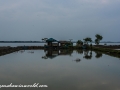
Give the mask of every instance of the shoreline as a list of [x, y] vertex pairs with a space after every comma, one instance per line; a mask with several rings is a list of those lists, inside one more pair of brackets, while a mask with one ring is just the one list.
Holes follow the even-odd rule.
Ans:
[[112, 56], [120, 58], [120, 45], [112, 45], [114, 46], [111, 45], [109, 46], [93, 46], [92, 49], [94, 51], [102, 52], [102, 53]]
[[[108, 46], [100, 45], [93, 45], [92, 48], [90, 47], [86, 50], [89, 50], [101, 52], [108, 55], [120, 58], [120, 45], [112, 45]], [[12, 53], [13, 52], [15, 52], [21, 50], [45, 50], [44, 45], [42, 46], [21, 46], [13, 47], [7, 46], [3, 46], [1, 47], [0, 45], [0, 56], [1, 56]], [[46, 49], [47, 50], [52, 50], [67, 49], [79, 50], [83, 49], [75, 46], [71, 47], [73, 48], [63, 48], [51, 49], [53, 48]]]

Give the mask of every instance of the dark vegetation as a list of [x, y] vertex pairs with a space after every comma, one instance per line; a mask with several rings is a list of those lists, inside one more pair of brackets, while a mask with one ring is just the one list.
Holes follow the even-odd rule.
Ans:
[[[59, 44], [60, 42], [60, 46], [61, 45], [59, 48], [48, 48], [47, 49], [52, 49], [50, 50], [55, 49], [62, 49], [77, 50], [79, 54], [80, 53], [83, 53], [83, 50], [82, 49], [86, 50], [86, 53], [85, 58], [89, 58], [88, 59], [92, 57], [92, 49], [94, 52], [95, 50], [96, 56], [96, 58], [98, 58], [102, 56], [102, 52], [103, 53], [113, 56], [118, 57], [120, 57], [120, 50], [113, 50], [116, 49], [120, 49], [120, 45], [108, 45], [110, 46], [104, 45], [99, 45], [100, 41], [104, 38], [100, 35], [98, 34], [95, 35], [95, 39], [94, 41], [96, 45], [92, 45], [92, 41], [93, 42], [91, 38], [89, 37], [84, 38], [82, 42], [82, 40], [78, 40], [76, 43], [76, 46], [73, 46], [73, 43], [71, 42], [72, 39], [69, 40], [71, 41], [62, 41], [63, 42], [58, 41], [59, 42], [59, 43], [54, 43], [53, 44], [54, 45], [56, 46], [55, 47], [57, 47], [56, 45], [59, 45]], [[44, 46], [19, 46], [17, 47], [0, 47], [0, 55], [2, 55], [9, 54], [9, 53], [21, 50], [25, 50], [36, 49], [46, 49]], [[48, 45], [53, 45], [51, 44], [53, 43], [49, 42], [48, 39], [49, 38], [44, 38], [41, 40], [48, 43]], [[51, 41], [55, 41], [57, 40], [55, 40], [52, 38], [49, 39], [50, 41]], [[90, 51], [89, 55], [87, 50], [90, 50], [91, 52]]]

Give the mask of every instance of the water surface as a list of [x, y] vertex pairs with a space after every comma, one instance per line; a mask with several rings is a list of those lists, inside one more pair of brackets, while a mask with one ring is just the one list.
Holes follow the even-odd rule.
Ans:
[[[19, 84], [26, 85], [32, 84], [34, 83], [38, 83], [42, 85], [48, 85], [48, 87], [46, 88], [1, 88], [1, 90], [28, 90], [34, 90], [38, 89], [47, 90], [120, 90], [120, 59], [103, 54], [99, 52], [94, 52], [88, 51], [90, 52], [78, 50], [79, 51], [69, 51], [65, 50], [61, 51], [53, 51], [33, 50], [29, 50], [23, 51], [24, 50], [20, 51], [9, 54], [2, 56], [0, 56], [0, 85], [7, 85], [11, 83], [19, 85]], [[81, 61], [75, 61], [76, 57], [81, 59]]]

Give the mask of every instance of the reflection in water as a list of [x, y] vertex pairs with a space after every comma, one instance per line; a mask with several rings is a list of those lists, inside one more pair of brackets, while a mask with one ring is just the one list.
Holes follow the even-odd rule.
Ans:
[[[62, 55], [66, 56], [67, 55], [71, 56], [73, 52], [73, 50], [45, 50], [44, 53], [45, 51], [45, 56], [42, 56], [43, 59], [48, 59], [48, 58], [52, 59], [58, 56]], [[92, 51], [87, 50], [83, 50], [79, 49], [75, 51], [79, 54], [83, 54], [84, 56], [82, 57], [88, 60], [89, 58], [89, 60], [92, 59]], [[99, 58], [102, 57], [102, 53], [100, 52], [94, 52], [96, 53], [95, 58]], [[78, 60], [77, 62], [79, 62]]]
[[18, 52], [22, 53], [26, 51], [25, 50], [21, 50]]
[[75, 51], [79, 54], [83, 54], [83, 50], [82, 49], [78, 49]]
[[72, 61], [80, 62], [82, 60], [78, 58]]
[[45, 56], [42, 56], [43, 59], [47, 59], [49, 57]]
[[34, 53], [34, 51], [30, 51], [27, 53]]
[[[18, 84], [26, 85], [30, 85], [34, 83], [38, 83], [42, 85], [48, 85], [48, 88], [1, 88], [1, 90], [39, 90], [37, 89], [44, 90], [120, 90], [120, 64], [120, 60], [117, 58], [112, 57], [107, 55], [103, 55], [100, 60], [95, 60], [97, 59], [92, 57], [94, 56], [95, 58], [96, 54], [94, 51], [84, 51], [83, 55], [79, 54], [74, 51], [45, 51], [45, 53], [44, 52], [43, 50], [34, 50], [34, 54], [27, 53], [31, 50], [27, 50], [23, 52], [25, 53], [18, 52], [20, 53], [13, 53], [6, 55], [0, 57], [0, 85], [7, 85], [11, 83], [15, 85], [20, 85]], [[88, 61], [85, 57], [83, 60], [83, 56], [92, 56], [91, 60]], [[51, 58], [48, 58], [52, 55], [56, 55], [56, 58], [52, 58], [52, 60], [49, 60]], [[47, 58], [48, 60], [43, 60], [41, 57], [43, 55], [47, 56], [42, 58]], [[79, 63], [75, 63], [76, 61], [81, 62]], [[73, 64], [73, 60], [75, 61]]]
[[96, 55], [95, 57], [98, 58], [102, 57], [102, 53], [100, 52], [95, 51]]
[[84, 50], [84, 57], [83, 58], [87, 59], [91, 59], [92, 57], [92, 51], [86, 50]]
[[45, 54], [45, 56], [42, 56], [42, 58], [47, 59], [49, 58], [52, 59], [58, 56], [63, 55], [67, 55], [71, 56], [71, 55], [73, 52], [73, 50], [69, 50], [65, 49], [63, 50], [44, 50]]
[[[34, 53], [34, 51], [28, 50], [28, 53]], [[20, 50], [19, 52], [22, 53], [26, 52], [24, 51], [26, 50]], [[18, 53], [18, 51], [16, 52]]]

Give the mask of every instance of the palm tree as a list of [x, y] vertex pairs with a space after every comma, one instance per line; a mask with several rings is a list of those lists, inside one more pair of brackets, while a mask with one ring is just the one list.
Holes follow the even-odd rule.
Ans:
[[97, 34], [94, 36], [96, 37], [95, 42], [95, 44], [99, 45], [100, 41], [101, 39], [102, 41], [103, 37], [101, 35]]

